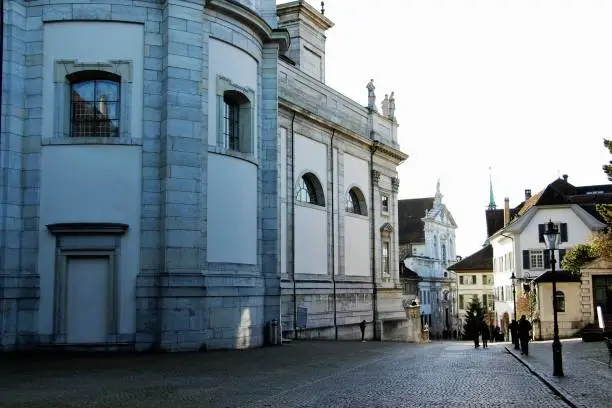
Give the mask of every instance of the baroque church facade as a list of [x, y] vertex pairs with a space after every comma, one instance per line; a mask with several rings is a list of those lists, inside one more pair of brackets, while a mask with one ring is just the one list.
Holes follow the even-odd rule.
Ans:
[[[406, 321], [398, 275], [397, 166], [408, 156], [399, 149], [394, 101], [386, 98], [379, 114], [372, 80], [368, 85], [368, 106], [348, 99], [325, 84], [325, 31], [333, 26], [331, 20], [302, 0], [276, 6], [274, 0], [222, 0], [132, 1], [16, 0], [4, 3], [4, 58], [2, 66], [2, 167], [0, 251], [0, 349], [8, 350], [38, 346], [97, 346], [178, 351], [217, 348], [244, 348], [279, 342], [281, 337], [356, 338], [360, 321], [368, 321], [368, 338], [398, 334]], [[278, 324], [280, 329], [272, 338], [266, 328]]]
[[403, 266], [407, 272], [418, 275], [418, 302], [421, 306], [421, 315], [423, 324], [428, 324], [431, 335], [435, 337], [447, 336], [460, 328], [457, 304], [458, 298], [456, 272], [446, 269], [456, 261], [456, 244], [455, 231], [457, 226], [452, 215], [442, 200], [443, 196], [440, 190], [440, 182], [438, 181], [434, 197], [406, 199], [399, 200], [399, 244], [400, 256]]

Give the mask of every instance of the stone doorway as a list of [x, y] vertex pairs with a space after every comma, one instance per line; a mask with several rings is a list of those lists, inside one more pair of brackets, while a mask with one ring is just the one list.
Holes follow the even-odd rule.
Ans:
[[82, 344], [103, 343], [107, 341], [108, 329], [108, 319], [107, 312], [109, 308], [110, 268], [108, 256], [68, 256], [66, 270], [66, 300], [65, 304], [66, 312], [66, 341], [70, 344]]

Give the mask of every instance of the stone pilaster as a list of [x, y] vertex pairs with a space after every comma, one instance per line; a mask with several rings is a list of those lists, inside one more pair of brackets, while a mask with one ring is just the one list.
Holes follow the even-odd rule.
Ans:
[[260, 156], [263, 162], [261, 173], [262, 184], [261, 207], [260, 213], [262, 230], [261, 243], [261, 265], [265, 286], [264, 311], [264, 323], [274, 319], [279, 323], [281, 319], [280, 300], [280, 232], [278, 227], [280, 224], [278, 207], [280, 203], [279, 182], [278, 103], [278, 90], [277, 67], [279, 50], [277, 43], [264, 44], [262, 56], [262, 128], [260, 135]]
[[162, 71], [165, 48], [162, 44], [162, 34], [161, 30], [162, 12], [158, 6], [152, 4], [151, 7], [113, 7], [113, 18], [131, 21], [145, 21], [144, 68], [144, 97], [143, 101], [144, 107], [142, 143], [143, 166], [142, 173], [142, 196], [140, 252], [140, 271], [136, 283], [136, 348], [140, 350], [149, 348], [155, 343], [158, 336], [158, 329], [161, 325], [157, 311], [158, 305], [157, 297], [158, 291], [157, 278], [162, 270], [161, 223], [161, 208], [162, 202], [160, 172], [161, 123], [165, 94], [162, 89]]
[[18, 278], [21, 269], [20, 258], [22, 222], [22, 146], [25, 112], [25, 79], [27, 66], [25, 41], [26, 35], [26, 8], [18, 2], [4, 2], [4, 44], [2, 102], [2, 125], [0, 137], [0, 288], [0, 349], [11, 348], [16, 344], [19, 330], [18, 324], [20, 309], [20, 290], [21, 282]]
[[162, 10], [161, 30], [166, 60], [162, 73], [162, 92], [165, 96], [162, 109], [160, 142], [161, 218], [162, 271], [158, 279], [158, 336], [157, 341], [162, 349], [173, 350], [198, 350], [206, 343], [207, 316], [205, 308], [205, 288], [201, 262], [205, 257], [205, 197], [207, 142], [202, 125], [206, 123], [206, 109], [201, 108], [205, 97], [200, 89], [208, 73], [208, 65], [203, 63], [203, 4], [177, 0], [166, 2]]
[[393, 234], [392, 258], [393, 262], [392, 266], [393, 270], [392, 275], [395, 286], [400, 285], [399, 274], [399, 264], [400, 260], [399, 251], [399, 237], [398, 200], [399, 182], [399, 178], [395, 177], [391, 178], [392, 186], [392, 193], [390, 199], [390, 204], [392, 216], [392, 225], [395, 226]]

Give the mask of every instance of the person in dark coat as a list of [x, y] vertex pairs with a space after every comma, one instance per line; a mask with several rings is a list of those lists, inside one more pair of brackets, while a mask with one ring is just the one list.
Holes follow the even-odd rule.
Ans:
[[519, 339], [518, 332], [519, 326], [518, 328], [518, 323], [513, 319], [509, 326], [510, 329], [512, 342], [514, 343], [514, 347], [517, 351], [519, 348]]
[[365, 342], [365, 335], [366, 321], [364, 320], [363, 319], [360, 323], [361, 337], [361, 341], [364, 342]]
[[530, 334], [529, 334], [532, 329], [531, 323], [527, 320], [525, 315], [522, 315], [518, 324], [519, 328], [519, 336], [521, 348], [521, 354], [528, 355], [528, 346]]
[[471, 325], [470, 330], [470, 334], [474, 342], [474, 344], [475, 348], [479, 348], [479, 344], [480, 330], [479, 326], [476, 322], [472, 322]]
[[483, 323], [481, 330], [482, 340], [483, 344], [483, 348], [487, 348], [488, 346], [488, 342], [490, 339], [490, 333], [489, 328], [486, 323]]

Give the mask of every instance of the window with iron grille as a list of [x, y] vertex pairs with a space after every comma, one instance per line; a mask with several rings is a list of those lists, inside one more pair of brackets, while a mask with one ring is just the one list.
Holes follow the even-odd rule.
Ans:
[[226, 102], [224, 104], [224, 134], [228, 142], [228, 146], [230, 150], [239, 150], [240, 146], [240, 123], [239, 106], [235, 104]]
[[70, 136], [75, 137], [119, 137], [120, 121], [120, 88], [121, 77], [106, 72], [84, 71], [72, 76], [70, 86], [71, 90], [70, 95], [71, 114], [70, 118]]

